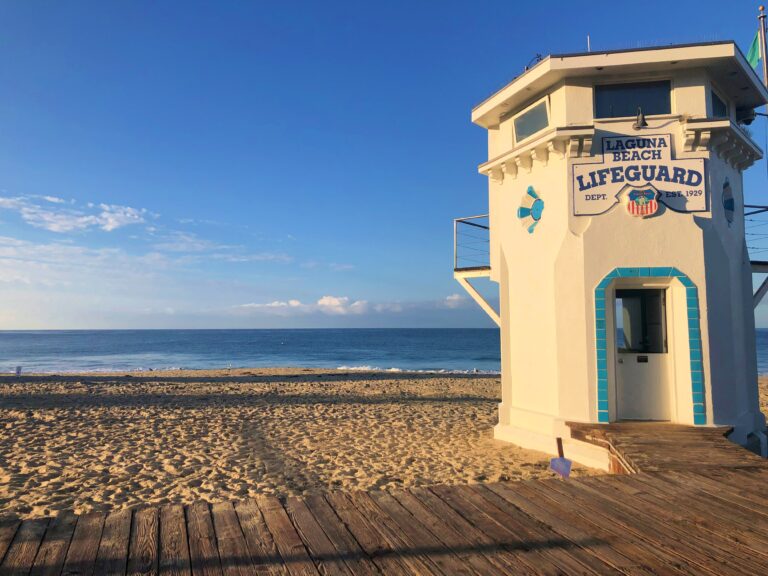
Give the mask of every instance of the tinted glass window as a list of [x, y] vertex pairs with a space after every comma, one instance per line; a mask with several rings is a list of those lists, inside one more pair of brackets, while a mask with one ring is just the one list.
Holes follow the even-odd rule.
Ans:
[[526, 138], [547, 127], [548, 123], [548, 117], [547, 113], [546, 102], [542, 102], [514, 119], [515, 138], [517, 142], [521, 141]]
[[713, 91], [711, 91], [712, 111], [713, 117], [718, 118], [724, 118], [728, 117], [728, 108], [725, 102]]
[[666, 328], [666, 295], [664, 289], [617, 289], [616, 294], [616, 309], [618, 334], [617, 345], [620, 352], [652, 353], [667, 353]]
[[637, 115], [639, 106], [645, 115], [667, 114], [671, 112], [671, 101], [670, 97], [671, 87], [669, 80], [655, 82], [607, 85], [595, 85], [595, 118], [610, 118], [632, 116]]

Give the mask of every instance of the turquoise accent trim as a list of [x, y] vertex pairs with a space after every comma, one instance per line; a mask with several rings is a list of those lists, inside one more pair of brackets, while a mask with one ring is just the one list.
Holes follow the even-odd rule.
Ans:
[[692, 330], [689, 326], [689, 338], [692, 339], [700, 340], [701, 337], [699, 328], [693, 329]]
[[654, 277], [669, 277], [671, 274], [672, 268], [668, 267], [650, 267], [649, 270], [649, 276]]
[[701, 345], [700, 339], [695, 339], [691, 338], [690, 340], [689, 338], [689, 346], [691, 350], [693, 350], [700, 349]]
[[645, 268], [615, 268], [600, 281], [594, 291], [595, 303], [595, 346], [597, 366], [597, 414], [599, 423], [609, 423], [609, 407], [606, 326], [606, 313], [605, 290], [615, 278], [630, 277], [676, 277], [686, 289], [688, 330], [690, 353], [690, 366], [692, 387], [691, 391], [695, 425], [706, 425], [706, 406], [703, 370], [703, 359], [700, 326], [700, 319], [698, 289], [688, 276], [675, 267], [649, 267]]
[[701, 350], [697, 349], [695, 350], [690, 350], [690, 360], [692, 361], [696, 361], [701, 362], [702, 360], [702, 354]]

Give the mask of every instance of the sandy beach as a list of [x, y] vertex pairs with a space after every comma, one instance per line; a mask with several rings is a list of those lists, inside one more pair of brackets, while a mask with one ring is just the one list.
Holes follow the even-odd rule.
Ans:
[[[468, 376], [297, 369], [255, 369], [249, 370], [144, 372], [132, 374], [0, 377], [0, 515], [41, 516], [66, 508], [81, 512], [153, 503], [237, 500], [263, 493], [284, 496], [339, 490], [367, 489], [549, 477], [548, 456], [492, 439], [501, 387], [497, 376]], [[595, 474], [593, 470], [576, 466], [574, 475]]]

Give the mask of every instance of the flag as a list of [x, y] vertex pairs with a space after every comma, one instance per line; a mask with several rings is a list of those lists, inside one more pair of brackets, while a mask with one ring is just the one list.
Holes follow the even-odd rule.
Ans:
[[760, 55], [759, 40], [759, 30], [755, 35], [748, 52], [746, 58], [748, 62], [753, 68], [757, 67], [761, 54]]

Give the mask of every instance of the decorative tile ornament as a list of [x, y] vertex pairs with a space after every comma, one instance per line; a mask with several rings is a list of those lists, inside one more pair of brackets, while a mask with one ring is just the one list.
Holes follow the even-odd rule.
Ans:
[[690, 355], [691, 388], [694, 425], [707, 425], [701, 334], [698, 289], [686, 274], [673, 267], [644, 267], [640, 268], [616, 268], [603, 278], [595, 289], [595, 319], [596, 341], [597, 383], [597, 414], [599, 423], [606, 423], [610, 422], [609, 406], [607, 345], [609, 341], [607, 337], [606, 298], [606, 289], [616, 278], [635, 277], [664, 278], [676, 278], [686, 289], [688, 332]]
[[520, 220], [522, 225], [527, 229], [528, 233], [533, 233], [542, 216], [544, 208], [544, 202], [537, 194], [532, 186], [529, 186], [526, 193], [521, 201], [520, 207], [518, 209], [517, 216]]
[[658, 210], [657, 193], [653, 188], [647, 188], [645, 189], [636, 189], [630, 190], [628, 194], [627, 211], [633, 216], [645, 217], [654, 215]]
[[735, 201], [730, 184], [727, 177], [723, 185], [722, 198], [722, 203], [726, 219], [730, 225], [733, 222], [735, 214]]

